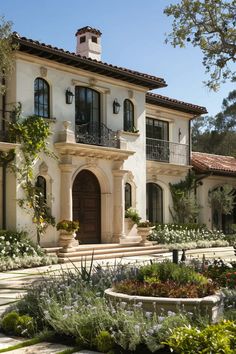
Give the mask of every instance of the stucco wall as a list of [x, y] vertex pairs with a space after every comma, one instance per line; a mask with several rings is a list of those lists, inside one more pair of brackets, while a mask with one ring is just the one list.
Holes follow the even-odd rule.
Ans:
[[208, 196], [210, 191], [215, 188], [219, 186], [221, 186], [225, 184], [228, 184], [236, 188], [236, 180], [234, 177], [220, 176], [209, 176], [209, 177], [202, 179], [200, 184], [197, 189], [197, 198], [201, 207], [199, 217], [199, 222], [205, 224], [208, 228], [212, 228], [212, 215], [211, 208], [209, 202]]
[[[51, 149], [55, 149], [53, 144], [59, 140], [59, 132], [63, 130], [63, 121], [71, 121], [71, 130], [74, 130], [75, 104], [65, 104], [65, 92], [68, 87], [74, 92], [74, 85], [89, 87], [101, 93], [101, 120], [109, 128], [118, 132], [121, 139], [121, 149], [135, 152], [119, 167], [127, 172], [123, 180], [131, 182], [135, 195], [134, 206], [144, 220], [146, 216], [146, 182], [156, 182], [162, 187], [164, 195], [164, 222], [170, 222], [169, 208], [171, 201], [169, 190], [169, 182], [176, 183], [186, 175], [188, 168], [183, 170], [176, 165], [173, 173], [173, 168], [163, 174], [159, 172], [149, 173], [147, 178], [146, 153], [146, 135], [145, 116], [168, 121], [170, 130], [169, 140], [176, 143], [189, 144], [188, 127], [190, 115], [165, 108], [145, 104], [145, 89], [140, 87], [77, 69], [25, 55], [20, 55], [17, 60], [14, 81], [10, 86], [12, 91], [9, 96], [22, 104], [22, 112], [25, 117], [34, 113], [34, 80], [45, 75], [44, 79], [50, 84], [50, 117], [56, 120], [50, 124], [53, 134], [50, 143]], [[71, 179], [71, 186], [76, 175], [83, 169], [89, 169], [97, 176], [102, 190], [102, 242], [112, 242], [114, 222], [114, 181], [113, 170], [118, 168], [115, 162], [111, 159], [101, 158], [92, 159], [75, 155], [72, 159], [73, 171]], [[60, 155], [56, 161], [45, 156], [42, 156], [35, 166], [35, 175], [42, 175], [47, 179], [48, 197], [48, 203], [57, 222], [61, 217], [61, 180]], [[31, 235], [35, 239], [35, 229], [31, 222], [32, 217], [17, 206], [16, 199], [22, 197], [22, 192], [13, 176], [8, 176], [8, 185], [12, 187], [7, 190], [11, 207], [8, 211], [8, 225], [22, 229], [27, 228]], [[139, 131], [135, 134], [123, 132], [123, 101], [128, 98], [133, 102], [134, 110], [135, 126]], [[47, 245], [57, 244], [58, 234], [56, 229], [51, 227], [43, 237], [42, 244]], [[119, 114], [113, 114], [113, 102], [115, 98], [122, 105]], [[168, 167], [168, 163], [164, 164]]]

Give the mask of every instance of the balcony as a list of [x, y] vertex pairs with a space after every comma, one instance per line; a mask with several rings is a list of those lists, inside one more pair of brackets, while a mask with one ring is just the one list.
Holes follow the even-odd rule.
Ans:
[[10, 139], [8, 130], [9, 122], [10, 122], [14, 121], [15, 117], [15, 112], [11, 111], [6, 111], [0, 110], [0, 142], [10, 142]]
[[111, 129], [107, 128], [105, 124], [101, 123], [85, 123], [87, 124], [76, 125], [75, 128], [75, 138], [77, 143], [81, 143], [91, 145], [103, 146], [105, 147], [120, 148], [119, 138], [117, 132], [111, 130]]
[[188, 165], [189, 163], [189, 146], [185, 144], [175, 143], [163, 140], [148, 138], [146, 138], [146, 156], [147, 160], [176, 164], [177, 165]]

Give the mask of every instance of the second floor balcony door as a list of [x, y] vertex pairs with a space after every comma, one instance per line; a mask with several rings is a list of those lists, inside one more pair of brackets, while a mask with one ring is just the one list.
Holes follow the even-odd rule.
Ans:
[[[79, 127], [80, 139], [82, 143], [83, 142], [94, 144], [98, 143], [96, 140], [100, 138], [100, 94], [96, 91], [92, 89], [86, 87], [76, 86], [75, 89], [75, 121], [76, 127]], [[81, 140], [83, 137], [86, 138], [86, 141]], [[88, 142], [88, 138], [92, 140]]]
[[147, 159], [165, 162], [169, 162], [169, 124], [168, 122], [150, 118], [146, 118], [146, 147]]

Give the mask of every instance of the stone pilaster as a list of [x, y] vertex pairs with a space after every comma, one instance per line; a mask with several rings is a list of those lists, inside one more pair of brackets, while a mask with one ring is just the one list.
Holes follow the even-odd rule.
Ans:
[[72, 220], [72, 174], [74, 170], [74, 166], [72, 164], [66, 163], [62, 163], [60, 164], [61, 174], [61, 193], [60, 204], [61, 210], [60, 215], [61, 213], [60, 219], [63, 220], [63, 219]]
[[113, 170], [113, 196], [114, 200], [113, 219], [113, 240], [117, 242], [118, 242], [125, 237], [124, 228], [124, 213], [125, 213], [124, 209], [125, 209], [124, 205], [125, 201], [124, 194], [124, 177], [128, 171], [122, 170]]

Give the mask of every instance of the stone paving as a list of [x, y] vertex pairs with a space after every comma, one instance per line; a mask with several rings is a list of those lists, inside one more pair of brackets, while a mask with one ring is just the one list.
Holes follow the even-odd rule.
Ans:
[[[58, 265], [43, 267], [20, 270], [11, 271], [0, 273], [0, 315], [5, 311], [7, 307], [17, 301], [21, 296], [25, 294], [31, 283], [41, 278], [46, 276], [52, 272], [59, 275], [62, 269], [73, 269], [73, 264], [64, 264], [62, 265]], [[8, 352], [14, 354], [37, 354], [35, 353], [50, 354], [59, 353], [69, 347], [53, 343], [42, 343], [15, 350]], [[99, 261], [94, 261], [94, 265], [99, 264], [103, 266], [116, 264], [122, 262], [123, 264], [132, 263], [144, 263], [150, 261], [150, 259], [155, 260], [160, 260], [173, 257], [171, 253], [167, 253], [162, 255], [151, 255], [135, 257], [124, 257], [121, 259], [114, 259]], [[236, 260], [236, 257], [234, 256], [233, 249], [225, 248], [225, 250], [213, 249], [205, 249], [196, 251], [192, 250], [187, 252], [187, 256], [202, 258], [203, 254], [205, 254], [206, 258], [216, 258], [220, 256], [228, 260]], [[26, 339], [18, 338], [13, 338], [0, 334], [0, 350], [19, 343]], [[87, 350], [83, 350], [76, 353], [85, 354], [97, 354]], [[79, 261], [76, 266], [80, 266]]]

